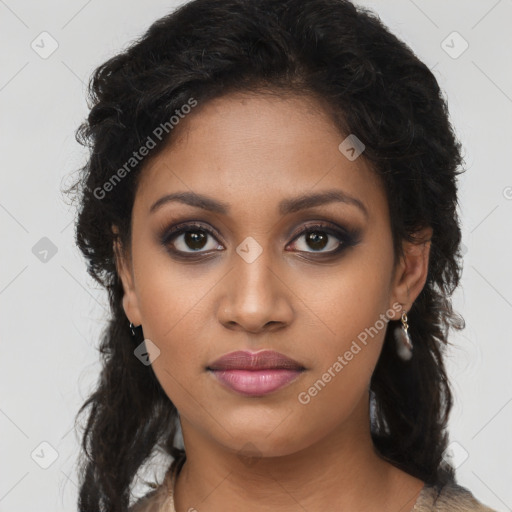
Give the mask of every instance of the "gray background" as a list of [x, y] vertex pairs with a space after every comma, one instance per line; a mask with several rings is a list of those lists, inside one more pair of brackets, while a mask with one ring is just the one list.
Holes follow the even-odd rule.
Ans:
[[[73, 430], [73, 417], [91, 390], [99, 369], [95, 347], [107, 310], [106, 297], [86, 274], [85, 264], [73, 243], [73, 210], [63, 200], [59, 190], [73, 179], [73, 172], [84, 163], [85, 151], [74, 141], [74, 131], [86, 114], [85, 85], [93, 69], [142, 33], [154, 20], [172, 10], [178, 2], [164, 1], [140, 2], [84, 0], [56, 1], [0, 0], [0, 54], [1, 159], [0, 218], [2, 241], [0, 245], [1, 378], [0, 413], [0, 512], [76, 510], [77, 476], [74, 470], [79, 441]], [[456, 401], [450, 420], [451, 450], [456, 463], [459, 483], [469, 488], [481, 501], [501, 511], [512, 510], [512, 443], [510, 439], [512, 414], [511, 337], [508, 321], [512, 314], [512, 268], [509, 261], [512, 247], [512, 177], [510, 162], [512, 95], [511, 50], [512, 0], [452, 1], [388, 0], [364, 2], [432, 68], [448, 99], [451, 115], [465, 150], [467, 171], [460, 179], [460, 201], [465, 251], [465, 267], [462, 286], [455, 296], [455, 308], [465, 316], [468, 328], [456, 337], [447, 362]], [[45, 59], [53, 44], [59, 47]]]

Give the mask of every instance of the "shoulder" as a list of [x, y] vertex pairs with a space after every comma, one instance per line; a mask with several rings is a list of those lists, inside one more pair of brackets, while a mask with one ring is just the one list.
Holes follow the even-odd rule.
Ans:
[[420, 494], [413, 511], [418, 512], [436, 511], [437, 512], [497, 512], [486, 506], [476, 499], [472, 493], [468, 489], [453, 482], [450, 482], [443, 485], [439, 484], [435, 485], [425, 485]]

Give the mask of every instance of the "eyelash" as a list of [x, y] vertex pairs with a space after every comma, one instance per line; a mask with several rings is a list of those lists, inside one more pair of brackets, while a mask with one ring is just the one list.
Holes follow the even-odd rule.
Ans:
[[[327, 252], [313, 251], [297, 251], [302, 253], [319, 255], [321, 257], [335, 256], [342, 252], [346, 249], [355, 245], [359, 242], [360, 234], [359, 230], [335, 227], [329, 223], [317, 223], [309, 225], [305, 228], [294, 234], [292, 241], [293, 243], [303, 235], [319, 231], [335, 238], [339, 240], [339, 246], [335, 249]], [[193, 251], [189, 252], [176, 250], [170, 247], [170, 243], [182, 234], [189, 232], [200, 231], [208, 234], [213, 238], [218, 238], [217, 234], [209, 228], [200, 223], [194, 222], [182, 224], [174, 226], [164, 231], [160, 238], [161, 244], [175, 257], [185, 259], [197, 259], [197, 255], [208, 253], [211, 255], [210, 251]]]

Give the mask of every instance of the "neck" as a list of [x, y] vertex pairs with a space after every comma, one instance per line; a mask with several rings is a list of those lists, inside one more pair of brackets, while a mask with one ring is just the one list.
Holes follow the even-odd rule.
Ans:
[[393, 511], [408, 512], [414, 504], [424, 482], [405, 473], [381, 458], [374, 448], [370, 432], [368, 407], [363, 402], [353, 416], [358, 420], [331, 433], [302, 450], [283, 456], [244, 456], [229, 450], [199, 433], [185, 419], [181, 419], [187, 457], [177, 480], [175, 488], [175, 506], [177, 512], [195, 510], [227, 510], [226, 504], [230, 503], [229, 510], [260, 512], [296, 512], [298, 507], [311, 512], [339, 509]]

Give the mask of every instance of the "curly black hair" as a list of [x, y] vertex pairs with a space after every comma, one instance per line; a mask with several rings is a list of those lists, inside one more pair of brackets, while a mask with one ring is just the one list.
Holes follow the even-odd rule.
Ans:
[[[406, 44], [390, 33], [375, 14], [346, 0], [193, 0], [153, 23], [144, 35], [96, 69], [89, 84], [89, 116], [76, 131], [76, 141], [89, 148], [90, 155], [74, 184], [66, 191], [78, 199], [76, 242], [86, 259], [89, 274], [108, 291], [111, 315], [101, 339], [102, 370], [97, 386], [77, 413], [77, 421], [88, 410], [82, 441], [79, 500], [79, 511], [124, 511], [129, 507], [134, 479], [158, 449], [172, 458], [185, 457], [184, 451], [176, 446], [177, 409], [164, 392], [151, 367], [142, 365], [133, 353], [142, 336], [132, 337], [122, 304], [123, 288], [116, 267], [114, 242], [130, 247], [132, 208], [141, 168], [173, 139], [175, 131], [169, 128], [169, 119], [193, 99], [200, 107], [210, 100], [238, 91], [312, 96], [325, 108], [343, 135], [354, 133], [366, 146], [363, 156], [382, 179], [388, 199], [395, 256], [401, 256], [402, 240], [415, 241], [418, 230], [429, 225], [433, 230], [427, 281], [408, 314], [415, 355], [406, 363], [397, 357], [389, 328], [370, 385], [375, 415], [371, 430], [374, 444], [381, 456], [406, 472], [429, 483], [455, 481], [454, 468], [442, 457], [448, 441], [447, 424], [453, 397], [443, 361], [450, 328], [463, 329], [465, 320], [452, 309], [450, 298], [461, 277], [460, 229], [457, 211], [457, 175], [463, 172], [461, 148], [450, 122], [446, 101], [432, 72]], [[120, 171], [150, 136], [156, 145], [149, 156]], [[168, 126], [156, 137], [155, 126]], [[114, 177], [118, 181], [105, 192]]]

